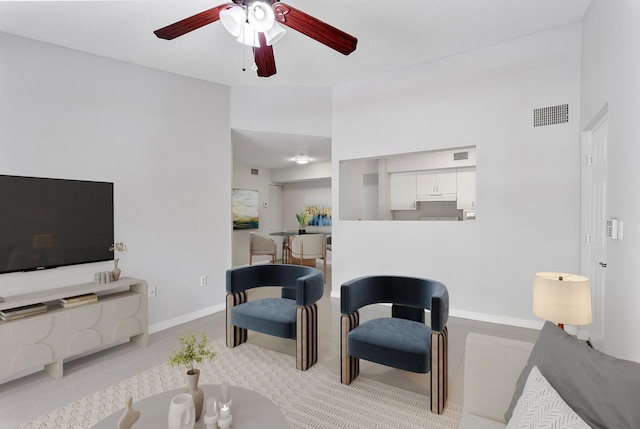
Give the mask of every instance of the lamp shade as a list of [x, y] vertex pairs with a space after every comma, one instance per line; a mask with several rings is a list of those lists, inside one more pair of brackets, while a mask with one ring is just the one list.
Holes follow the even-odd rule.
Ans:
[[591, 298], [590, 282], [588, 278], [580, 275], [548, 272], [541, 272], [535, 274], [533, 296], [533, 314], [545, 320], [560, 324], [566, 324], [578, 326], [592, 323]]
[[239, 37], [242, 30], [243, 25], [246, 21], [247, 17], [245, 10], [239, 6], [234, 6], [220, 11], [219, 16], [221, 22], [225, 29], [232, 35], [235, 37]]
[[249, 8], [247, 13], [249, 24], [258, 32], [265, 32], [271, 29], [275, 22], [275, 15], [271, 6], [268, 4], [258, 1], [254, 1]]
[[253, 29], [250, 24], [244, 22], [243, 28], [238, 37], [237, 41], [246, 45], [256, 47], [260, 47], [259, 39], [258, 36], [258, 32]]
[[275, 22], [269, 31], [264, 32], [267, 45], [270, 46], [278, 41], [286, 34], [286, 30], [282, 26]]

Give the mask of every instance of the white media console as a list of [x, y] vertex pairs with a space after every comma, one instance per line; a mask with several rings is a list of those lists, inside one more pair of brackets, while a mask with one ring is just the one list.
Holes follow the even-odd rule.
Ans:
[[[139, 279], [125, 277], [116, 281], [104, 284], [88, 283], [4, 297], [4, 302], [0, 302], [0, 310], [42, 303], [47, 304], [47, 312], [9, 321], [0, 321], [0, 380], [43, 366], [49, 375], [60, 379], [63, 375], [63, 360], [69, 358], [97, 350], [121, 340], [128, 338], [140, 346], [148, 346], [148, 312], [147, 283]], [[98, 301], [72, 307], [63, 307], [58, 300], [88, 293], [98, 294]]]

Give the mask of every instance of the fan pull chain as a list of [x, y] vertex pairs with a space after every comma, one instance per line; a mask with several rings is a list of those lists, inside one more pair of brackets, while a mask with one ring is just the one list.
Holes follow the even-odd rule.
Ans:
[[[242, 70], [243, 72], [246, 71], [245, 60], [245, 44], [241, 42], [242, 65]], [[241, 30], [241, 36], [244, 41], [244, 25]]]
[[243, 72], [246, 71], [245, 62], [245, 48], [243, 44], [241, 48], [242, 56], [242, 70]]

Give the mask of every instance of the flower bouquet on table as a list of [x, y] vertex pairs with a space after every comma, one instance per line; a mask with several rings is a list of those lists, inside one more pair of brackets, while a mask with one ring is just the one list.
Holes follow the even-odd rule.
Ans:
[[299, 234], [303, 234], [305, 231], [304, 227], [310, 222], [313, 216], [312, 214], [305, 210], [306, 211], [304, 211], [300, 213], [296, 213], [296, 217], [299, 225]]

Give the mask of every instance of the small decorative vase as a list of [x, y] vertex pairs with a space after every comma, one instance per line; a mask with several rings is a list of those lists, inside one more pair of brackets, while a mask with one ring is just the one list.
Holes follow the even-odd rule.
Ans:
[[306, 233], [306, 229], [305, 229], [301, 227], [300, 227], [298, 231], [298, 235], [299, 234], [301, 235]]
[[194, 417], [195, 411], [192, 395], [186, 393], [175, 396], [172, 400], [169, 407], [168, 418], [168, 429], [193, 429], [195, 426], [195, 421]]
[[114, 281], [117, 281], [119, 279], [121, 272], [121, 271], [118, 267], [118, 265], [119, 259], [115, 258], [117, 259], [114, 259], [114, 268], [112, 271], [112, 277]]
[[190, 369], [187, 373], [188, 388], [186, 392], [190, 394], [193, 398], [195, 409], [195, 420], [199, 421], [202, 413], [204, 400], [204, 394], [201, 388], [198, 387], [198, 382], [200, 374], [200, 369]]

